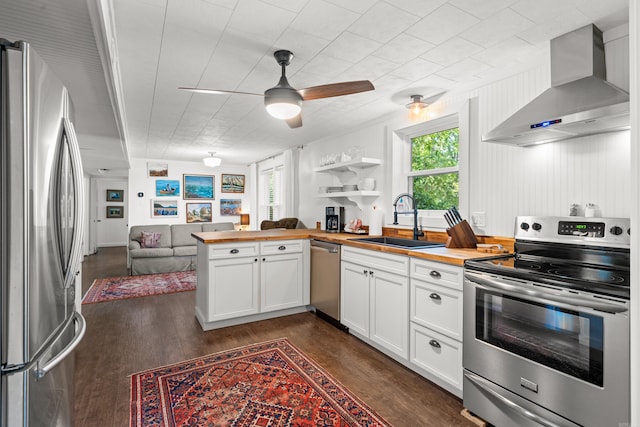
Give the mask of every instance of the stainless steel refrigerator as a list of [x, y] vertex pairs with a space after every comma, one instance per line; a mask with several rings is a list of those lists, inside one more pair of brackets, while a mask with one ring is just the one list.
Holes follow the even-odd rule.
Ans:
[[78, 147], [71, 119], [72, 108], [66, 88], [47, 65], [27, 43], [19, 42], [13, 43], [0, 39], [1, 150], [0, 163], [0, 272], [1, 286], [0, 301], [1, 407], [0, 426], [72, 426], [73, 402], [73, 351], [84, 335], [85, 323], [76, 306], [76, 279], [81, 262], [83, 176]]

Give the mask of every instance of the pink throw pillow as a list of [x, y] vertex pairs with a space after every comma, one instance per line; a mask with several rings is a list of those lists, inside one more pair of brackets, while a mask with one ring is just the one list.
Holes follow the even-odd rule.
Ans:
[[161, 233], [157, 232], [147, 232], [143, 231], [141, 234], [141, 239], [140, 243], [142, 248], [159, 248], [160, 244]]

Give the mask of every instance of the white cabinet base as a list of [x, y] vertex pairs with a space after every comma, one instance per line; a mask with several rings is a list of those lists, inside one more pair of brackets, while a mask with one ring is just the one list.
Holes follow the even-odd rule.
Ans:
[[207, 322], [202, 312], [196, 306], [195, 315], [200, 325], [204, 331], [212, 330], [230, 326], [233, 326], [257, 321], [270, 319], [290, 315], [311, 311], [311, 306], [302, 306], [287, 309], [255, 314], [253, 315], [239, 317], [211, 322]]
[[410, 327], [410, 362], [415, 370], [433, 382], [459, 397], [462, 398], [462, 343], [424, 327], [411, 322]]

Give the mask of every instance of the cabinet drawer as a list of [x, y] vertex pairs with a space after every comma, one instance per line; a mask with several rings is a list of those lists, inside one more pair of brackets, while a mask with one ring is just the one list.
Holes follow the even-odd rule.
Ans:
[[463, 280], [462, 267], [450, 265], [444, 263], [434, 262], [416, 258], [411, 258], [410, 273], [410, 277], [419, 279], [440, 285], [460, 290], [460, 292], [463, 288]]
[[462, 323], [463, 303], [462, 292], [457, 290], [414, 279], [411, 279], [410, 316], [413, 321], [447, 335], [457, 340], [462, 340]]
[[382, 252], [345, 246], [343, 244], [341, 255], [341, 260], [351, 262], [376, 269], [406, 276], [408, 275], [409, 259], [407, 256], [384, 253]]
[[458, 390], [462, 390], [462, 343], [451, 339], [434, 331], [411, 322], [410, 325], [410, 362], [422, 369], [446, 382]]
[[260, 242], [260, 254], [263, 255], [281, 254], [302, 252], [305, 240], [287, 240], [283, 241], [266, 241]]
[[258, 256], [259, 252], [259, 247], [258, 243], [238, 243], [230, 244], [227, 243], [223, 244], [212, 244], [208, 245], [208, 259], [220, 259], [253, 256]]

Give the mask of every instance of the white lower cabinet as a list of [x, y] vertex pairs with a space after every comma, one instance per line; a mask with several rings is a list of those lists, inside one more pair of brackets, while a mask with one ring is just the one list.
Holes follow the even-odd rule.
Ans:
[[[290, 314], [292, 310], [305, 311], [310, 299], [309, 278], [309, 240], [288, 240], [282, 241], [252, 242], [211, 244], [207, 245], [199, 242], [196, 299], [196, 314], [204, 329], [211, 329], [263, 318], [274, 317], [274, 313]], [[231, 322], [235, 319], [245, 319], [241, 321]]]
[[261, 302], [260, 306], [262, 312], [278, 310], [303, 305], [304, 301], [303, 288], [304, 283], [303, 276], [303, 257], [302, 253], [291, 253], [289, 254], [265, 256], [261, 258], [260, 271], [261, 295]]
[[410, 303], [410, 363], [426, 377], [459, 397], [462, 397], [462, 299], [463, 280], [462, 267], [415, 258], [411, 258], [410, 269], [411, 284]]
[[209, 265], [210, 282], [216, 285], [210, 287], [208, 298], [208, 312], [207, 321], [211, 322], [226, 319], [258, 313], [259, 309], [259, 265], [258, 260], [255, 256], [216, 260], [210, 260]]
[[406, 360], [408, 359], [408, 315], [409, 281], [407, 275], [409, 257], [343, 246], [341, 268], [341, 323], [360, 338], [382, 350]]

